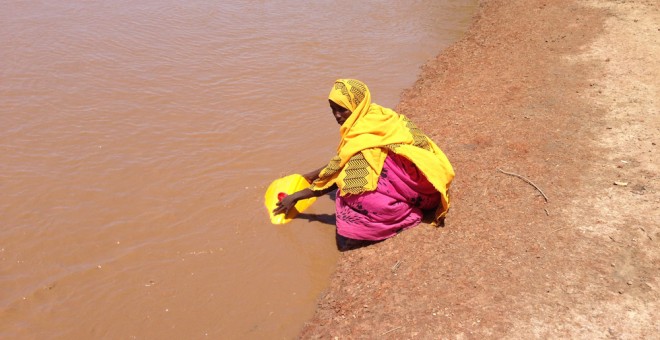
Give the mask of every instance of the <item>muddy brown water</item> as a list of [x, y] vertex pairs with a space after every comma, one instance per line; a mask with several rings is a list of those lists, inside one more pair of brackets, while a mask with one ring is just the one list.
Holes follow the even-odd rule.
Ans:
[[304, 321], [312, 315], [316, 298], [325, 287], [338, 257], [334, 242], [333, 201], [323, 196], [308, 212], [317, 218], [301, 218], [281, 227], [269, 224], [262, 197], [269, 182], [281, 175], [315, 169], [329, 160], [337, 146], [338, 128], [328, 108], [326, 96], [335, 78], [352, 77], [364, 80], [371, 88], [375, 103], [394, 107], [401, 90], [413, 84], [421, 64], [460, 36], [469, 23], [477, 1], [385, 1], [381, 2], [323, 1], [184, 2], [168, 1], [5, 2], [0, 13], [0, 297], [0, 338], [289, 338], [296, 335]]

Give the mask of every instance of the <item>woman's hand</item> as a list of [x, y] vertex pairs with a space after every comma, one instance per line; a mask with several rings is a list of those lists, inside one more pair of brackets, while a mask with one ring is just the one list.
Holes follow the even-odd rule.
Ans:
[[273, 211], [274, 215], [282, 214], [280, 213], [288, 214], [290, 210], [294, 207], [298, 200], [295, 194], [291, 194], [293, 195], [288, 195], [286, 196], [280, 201], [276, 203], [276, 207]]
[[272, 211], [275, 215], [283, 213], [288, 214], [290, 210], [294, 208], [295, 204], [300, 200], [307, 199], [313, 197], [317, 197], [325, 193], [324, 191], [315, 192], [308, 188], [289, 195], [285, 196], [281, 201], [276, 203], [276, 208]]

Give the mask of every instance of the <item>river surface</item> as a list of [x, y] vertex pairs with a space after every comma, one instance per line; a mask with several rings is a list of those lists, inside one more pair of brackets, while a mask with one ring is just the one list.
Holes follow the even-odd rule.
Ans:
[[164, 0], [126, 1], [7, 1], [0, 5], [0, 310], [0, 338], [139, 339], [254, 338], [292, 338], [313, 313], [316, 299], [325, 287], [339, 257], [334, 240], [334, 201], [322, 196], [309, 211], [316, 218], [298, 219], [282, 226], [271, 226], [263, 203], [264, 190], [273, 179], [291, 173], [303, 173], [321, 167], [334, 155], [339, 132], [326, 98], [336, 78], [358, 78], [369, 84], [374, 102], [391, 107], [398, 103], [400, 91], [414, 83], [421, 65], [463, 34], [476, 7], [476, 0], [376, 1], [190, 1]]

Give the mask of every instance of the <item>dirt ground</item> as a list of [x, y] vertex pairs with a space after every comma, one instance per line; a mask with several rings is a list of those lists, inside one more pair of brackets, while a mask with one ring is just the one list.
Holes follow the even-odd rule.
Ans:
[[[460, 338], [620, 338], [625, 339], [660, 338], [660, 188], [658, 146], [660, 142], [659, 90], [660, 80], [660, 3], [653, 0], [483, 0], [468, 34], [424, 67], [417, 83], [403, 95], [398, 111], [411, 117], [449, 156], [457, 175], [451, 189], [452, 205], [444, 229], [422, 225], [376, 245], [344, 253], [328, 289], [319, 299], [317, 312], [300, 333], [302, 338]], [[511, 173], [532, 181], [532, 185]]]

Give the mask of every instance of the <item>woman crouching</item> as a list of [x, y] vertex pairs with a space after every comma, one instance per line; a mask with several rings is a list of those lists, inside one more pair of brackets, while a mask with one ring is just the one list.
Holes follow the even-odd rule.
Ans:
[[404, 116], [371, 102], [370, 90], [361, 81], [352, 79], [338, 79], [329, 94], [329, 101], [332, 112], [340, 127], [340, 140], [337, 153], [326, 166], [303, 176], [312, 183], [310, 187], [285, 197], [278, 205], [274, 213], [286, 213], [300, 200], [324, 194], [337, 189], [336, 208], [337, 246], [342, 251], [352, 249], [389, 238], [404, 230], [418, 225], [421, 221], [425, 211], [435, 210], [434, 224], [441, 223], [449, 208], [448, 190], [455, 173], [446, 156], [431, 139]]

